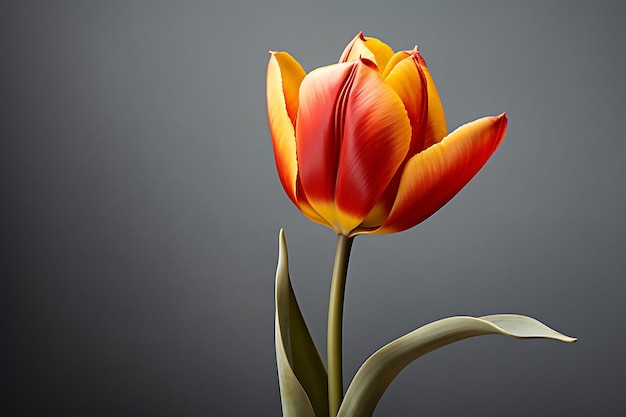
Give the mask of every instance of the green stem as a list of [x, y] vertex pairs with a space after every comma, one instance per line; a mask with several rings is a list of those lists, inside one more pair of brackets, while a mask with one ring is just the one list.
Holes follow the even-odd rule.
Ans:
[[342, 364], [342, 324], [344, 297], [345, 286], [349, 259], [352, 243], [354, 238], [338, 234], [334, 265], [333, 269], [330, 293], [328, 320], [327, 346], [328, 372], [329, 414], [332, 417], [336, 416], [342, 401], [343, 397]]

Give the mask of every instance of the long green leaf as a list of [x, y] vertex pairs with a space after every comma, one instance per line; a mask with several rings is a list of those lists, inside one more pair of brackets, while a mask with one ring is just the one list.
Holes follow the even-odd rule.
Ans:
[[386, 389], [397, 375], [409, 364], [420, 357], [443, 346], [468, 338], [482, 335], [499, 334], [517, 338], [545, 338], [574, 343], [575, 339], [557, 332], [534, 319], [525, 316], [508, 314], [480, 317], [456, 317], [446, 318], [426, 325], [386, 345], [371, 356], [359, 369], [349, 387], [339, 410], [338, 417], [371, 417], [375, 408]]
[[275, 333], [276, 351], [283, 417], [328, 417], [328, 404], [327, 371], [300, 310], [289, 279], [287, 247], [283, 229], [279, 235], [279, 257], [276, 276], [276, 314]]

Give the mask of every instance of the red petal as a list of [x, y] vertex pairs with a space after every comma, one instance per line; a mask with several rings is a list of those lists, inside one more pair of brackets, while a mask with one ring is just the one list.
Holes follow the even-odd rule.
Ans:
[[380, 197], [406, 155], [410, 141], [411, 129], [404, 105], [392, 88], [386, 85], [366, 59], [324, 67], [310, 73], [302, 82], [300, 93], [300, 103], [296, 131], [299, 173], [303, 189], [312, 207], [341, 233], [347, 234], [363, 220]]
[[499, 116], [485, 117], [460, 127], [439, 143], [414, 156], [406, 165], [402, 175], [397, 197], [388, 218], [381, 228], [373, 233], [389, 233], [398, 232], [414, 226], [429, 217], [459, 192], [475, 175], [498, 147], [505, 135], [507, 124], [507, 117], [503, 114]]
[[[418, 61], [416, 51], [406, 51], [397, 53], [393, 56], [383, 74], [386, 84], [394, 89], [403, 102], [411, 124], [412, 130], [411, 144], [404, 163], [413, 155], [423, 150], [424, 144], [428, 99], [427, 94], [426, 79]], [[359, 227], [364, 229], [380, 227], [386, 219], [391, 209], [395, 199], [404, 165], [402, 164], [389, 184], [379, 201]]]

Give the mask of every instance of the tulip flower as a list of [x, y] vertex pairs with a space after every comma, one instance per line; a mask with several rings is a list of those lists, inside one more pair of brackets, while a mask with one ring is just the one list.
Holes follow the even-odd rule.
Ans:
[[331, 228], [339, 235], [350, 236], [371, 233], [394, 233], [413, 227], [433, 214], [462, 189], [489, 159], [505, 135], [507, 120], [505, 115], [482, 118], [462, 126], [448, 134], [442, 105], [430, 72], [418, 49], [394, 53], [389, 46], [375, 38], [366, 38], [360, 32], [345, 49], [338, 63], [316, 69], [307, 74], [293, 57], [285, 52], [272, 52], [267, 70], [267, 103], [270, 128], [279, 178], [286, 193], [299, 210], [310, 219]]
[[569, 342], [577, 340], [560, 333], [529, 317], [509, 314], [474, 317], [453, 317], [430, 323], [388, 344], [373, 354], [357, 372], [344, 395], [342, 368], [342, 323], [344, 294], [350, 253], [355, 235], [400, 232], [423, 222], [457, 194], [483, 166], [500, 144], [506, 132], [507, 120], [505, 114], [481, 118], [448, 133], [442, 104], [431, 74], [417, 47], [396, 53], [379, 39], [364, 37], [360, 32], [344, 50], [338, 63], [316, 69], [307, 74], [296, 60], [286, 52], [271, 52], [267, 73], [267, 107], [276, 165], [281, 183], [287, 195], [306, 217], [334, 230], [338, 236], [328, 304], [327, 365], [323, 362], [298, 306], [289, 278], [286, 242], [282, 230], [279, 241], [279, 259], [276, 277], [276, 355], [284, 417], [370, 417], [384, 391], [399, 372], [412, 361], [437, 348], [470, 337], [489, 334], [499, 334], [517, 338], [546, 338]]

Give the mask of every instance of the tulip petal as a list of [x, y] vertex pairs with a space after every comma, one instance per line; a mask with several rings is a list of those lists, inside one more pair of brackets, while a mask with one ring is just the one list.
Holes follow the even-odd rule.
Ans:
[[353, 64], [346, 63], [320, 68], [311, 72], [303, 81], [301, 88], [300, 107], [298, 113], [296, 144], [299, 161], [299, 177], [302, 190], [312, 208], [331, 224], [335, 224], [336, 216], [334, 207], [336, 179], [339, 160], [338, 152], [340, 144], [336, 134], [335, 122], [337, 117], [335, 106], [346, 80], [352, 72]]
[[441, 100], [436, 87], [432, 76], [424, 59], [417, 51], [417, 46], [416, 51], [419, 63], [423, 71], [427, 81], [428, 97], [428, 120], [426, 126], [426, 130], [424, 147], [425, 149], [432, 145], [441, 141], [448, 133], [447, 131], [445, 115]]
[[362, 58], [368, 59], [375, 63], [381, 72], [386, 67], [389, 60], [394, 54], [393, 50], [386, 44], [378, 39], [370, 37], [364, 37], [361, 31], [347, 46], [344, 50], [340, 58], [339, 63], [347, 62]]
[[285, 52], [271, 52], [270, 60], [268, 64], [266, 79], [267, 105], [269, 124], [272, 138], [277, 169], [281, 183], [287, 194], [294, 204], [298, 205], [296, 195], [297, 162], [296, 155], [295, 127], [298, 107], [300, 83], [305, 76], [305, 72], [296, 60]]
[[500, 144], [506, 132], [507, 117], [503, 114], [499, 116], [485, 117], [460, 127], [438, 143], [411, 158], [404, 168], [396, 199], [388, 218], [380, 229], [373, 231], [375, 233], [392, 233], [405, 230], [423, 221], [439, 209], [463, 188], [482, 167]]
[[[403, 102], [412, 128], [412, 134], [411, 143], [405, 159], [421, 151], [424, 147], [425, 127], [428, 111], [427, 107], [428, 101], [425, 77], [417, 60], [417, 54], [412, 51], [396, 53], [389, 62], [384, 74], [385, 83], [393, 88]], [[396, 196], [403, 166], [401, 165], [378, 202], [359, 226], [359, 229], [367, 229], [380, 227], [388, 216]]]
[[346, 235], [359, 224], [372, 208], [385, 189], [403, 160], [410, 144], [411, 128], [404, 105], [393, 89], [385, 84], [369, 61], [360, 59], [352, 62], [333, 65], [313, 71], [303, 80], [300, 91], [300, 105], [296, 128], [299, 174], [303, 189], [312, 207], [333, 226], [337, 232]]
[[411, 145], [408, 154], [413, 155], [424, 149], [424, 126], [427, 120], [428, 107], [427, 80], [421, 67], [418, 61], [418, 54], [412, 51], [410, 52], [403, 52], [404, 58], [393, 65], [384, 78], [385, 82], [394, 89], [404, 104], [412, 127], [412, 136]]
[[343, 63], [355, 60], [359, 58], [363, 58], [371, 60], [372, 62], [376, 62], [375, 57], [373, 53], [370, 49], [365, 46], [365, 38], [361, 31], [359, 32], [346, 47], [342, 53], [338, 62]]

